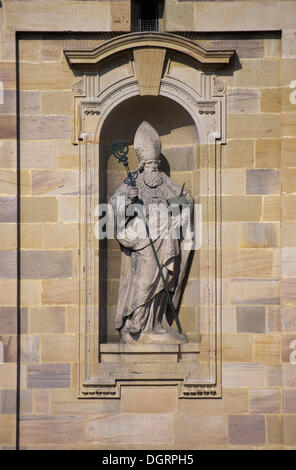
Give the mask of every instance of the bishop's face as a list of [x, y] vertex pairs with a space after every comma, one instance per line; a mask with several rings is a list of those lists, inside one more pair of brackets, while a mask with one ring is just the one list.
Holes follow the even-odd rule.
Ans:
[[145, 162], [143, 171], [142, 176], [144, 183], [148, 186], [153, 188], [157, 187], [162, 183], [162, 179], [161, 175], [159, 171], [160, 160], [157, 158], [153, 159], [147, 160]]

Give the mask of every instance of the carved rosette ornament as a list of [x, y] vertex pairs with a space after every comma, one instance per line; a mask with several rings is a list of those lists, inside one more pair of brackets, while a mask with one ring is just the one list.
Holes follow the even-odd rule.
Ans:
[[[234, 51], [224, 50], [206, 50], [187, 38], [167, 33], [150, 32], [146, 33], [132, 33], [115, 37], [91, 50], [77, 50], [65, 51], [66, 57], [75, 75], [73, 86], [73, 144], [79, 144], [80, 152], [81, 192], [84, 196], [81, 209], [87, 215], [81, 220], [80, 271], [80, 338], [82, 338], [80, 352], [80, 398], [120, 398], [120, 386], [127, 384], [177, 385], [180, 398], [218, 398], [221, 394], [220, 314], [221, 284], [218, 279], [205, 279], [206, 302], [208, 306], [208, 329], [203, 339], [203, 349], [196, 343], [154, 345], [148, 344], [100, 343], [98, 334], [100, 319], [98, 313], [100, 308], [99, 287], [99, 269], [98, 242], [93, 232], [95, 208], [100, 201], [99, 174], [100, 161], [99, 146], [101, 130], [107, 117], [119, 104], [135, 96], [163, 96], [183, 106], [190, 115], [196, 127], [206, 174], [205, 184], [216, 203], [214, 236], [214, 245], [210, 247], [216, 254], [210, 258], [208, 272], [220, 273], [219, 219], [220, 195], [219, 171], [215, 172], [214, 181], [210, 177], [212, 168], [220, 165], [220, 144], [226, 144], [226, 100], [223, 80], [219, 76], [219, 68], [229, 63]], [[170, 357], [169, 361], [165, 363], [163, 357]]]

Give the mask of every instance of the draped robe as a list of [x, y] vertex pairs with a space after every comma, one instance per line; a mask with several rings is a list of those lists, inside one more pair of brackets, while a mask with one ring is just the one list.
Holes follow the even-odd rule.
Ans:
[[[126, 231], [123, 237], [120, 232], [117, 236], [121, 250], [121, 266], [118, 301], [116, 315], [116, 329], [136, 334], [145, 332], [169, 330], [171, 321], [167, 320], [168, 300], [161, 277], [148, 236], [138, 238], [135, 232], [139, 217], [135, 216], [125, 224]], [[162, 236], [162, 227], [159, 233], [151, 233], [151, 237], [161, 265], [176, 311], [178, 310], [188, 266], [190, 250], [184, 250], [184, 239], [175, 239], [173, 227], [175, 223], [169, 215], [165, 236]], [[162, 182], [160, 186], [152, 188], [146, 186], [140, 174], [134, 171], [133, 176], [137, 181], [137, 186], [139, 190], [138, 198], [148, 212], [148, 205], [156, 203], [160, 209], [166, 207], [168, 199], [180, 195], [181, 187], [169, 178], [165, 173], [161, 172]], [[127, 178], [112, 197], [110, 201], [112, 205], [115, 217], [115, 228], [117, 228], [119, 213], [125, 210], [132, 202], [128, 196], [131, 181]], [[182, 192], [190, 203], [190, 220], [192, 228], [192, 214], [193, 200], [187, 191]], [[124, 195], [126, 203], [124, 207], [119, 208], [117, 201], [120, 196], [122, 201]], [[148, 225], [153, 217], [153, 211], [147, 214]]]

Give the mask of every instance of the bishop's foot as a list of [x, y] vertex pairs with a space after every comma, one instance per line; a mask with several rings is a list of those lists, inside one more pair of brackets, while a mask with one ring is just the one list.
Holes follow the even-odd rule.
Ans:
[[145, 344], [183, 344], [188, 342], [187, 336], [184, 332], [180, 333], [176, 330], [171, 328], [167, 330], [165, 329], [161, 329], [149, 331], [142, 332], [137, 342]]

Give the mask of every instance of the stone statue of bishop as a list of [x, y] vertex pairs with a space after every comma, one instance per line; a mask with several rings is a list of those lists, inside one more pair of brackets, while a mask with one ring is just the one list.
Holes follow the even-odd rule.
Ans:
[[[168, 290], [177, 313], [178, 311], [188, 269], [190, 249], [184, 247], [185, 240], [180, 227], [183, 222], [182, 208], [178, 212], [179, 200], [186, 198], [191, 227], [193, 202], [191, 196], [159, 169], [161, 158], [161, 143], [159, 135], [149, 123], [143, 121], [137, 129], [134, 140], [134, 148], [139, 161], [138, 169], [131, 174], [136, 184], [134, 188], [128, 177], [112, 196], [111, 201], [115, 216], [115, 226], [118, 222], [119, 215], [124, 218], [124, 233], [116, 232], [122, 253], [119, 292], [116, 316], [116, 328], [120, 333], [120, 341], [126, 343], [154, 343], [179, 344], [187, 342], [186, 334], [175, 329], [172, 325], [174, 319], [168, 305]], [[173, 201], [178, 214], [176, 218], [169, 208], [169, 201]], [[146, 216], [145, 221], [149, 226], [149, 233], [143, 229], [143, 212]], [[131, 205], [142, 208], [142, 211], [131, 211]], [[165, 289], [163, 277], [168, 289]], [[157, 254], [158, 262], [153, 251]], [[151, 242], [155, 246], [152, 250]], [[160, 266], [163, 274], [161, 277]]]

